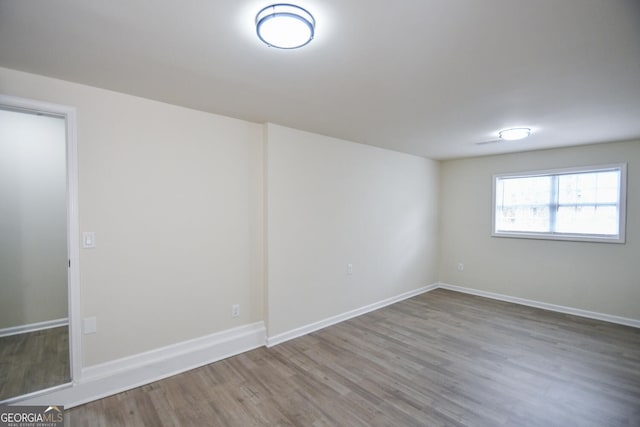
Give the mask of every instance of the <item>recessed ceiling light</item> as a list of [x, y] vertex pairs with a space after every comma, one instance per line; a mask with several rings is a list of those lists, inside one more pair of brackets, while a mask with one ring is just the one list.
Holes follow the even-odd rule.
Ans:
[[268, 46], [283, 49], [295, 49], [306, 45], [313, 39], [315, 30], [315, 19], [308, 11], [298, 6], [290, 4], [273, 4], [262, 9], [256, 16], [256, 31], [259, 38]]
[[531, 128], [510, 128], [499, 131], [499, 135], [500, 139], [509, 141], [513, 141], [523, 139], [528, 137], [531, 133]]

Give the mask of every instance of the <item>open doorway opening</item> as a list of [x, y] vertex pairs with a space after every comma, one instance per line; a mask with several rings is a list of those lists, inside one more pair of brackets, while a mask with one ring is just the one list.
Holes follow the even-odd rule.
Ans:
[[75, 109], [0, 95], [0, 212], [0, 334], [0, 402], [10, 402], [69, 385], [79, 368], [78, 333], [72, 322], [78, 319], [73, 313], [78, 311], [77, 224], [77, 193], [75, 149], [75, 119]]

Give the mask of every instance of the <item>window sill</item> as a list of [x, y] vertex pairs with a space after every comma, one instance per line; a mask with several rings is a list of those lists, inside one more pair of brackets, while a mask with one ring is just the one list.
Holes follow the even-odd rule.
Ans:
[[625, 243], [625, 236], [594, 235], [574, 234], [546, 233], [518, 232], [492, 232], [491, 237], [514, 238], [544, 240], [570, 241], [579, 242], [608, 243], [621, 244]]

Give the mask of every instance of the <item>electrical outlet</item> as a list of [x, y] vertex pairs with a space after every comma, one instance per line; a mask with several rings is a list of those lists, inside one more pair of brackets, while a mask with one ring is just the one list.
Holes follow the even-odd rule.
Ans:
[[97, 332], [97, 318], [95, 317], [86, 317], [88, 318], [84, 318], [84, 334], [93, 334]]
[[233, 305], [232, 306], [232, 317], [239, 317], [240, 315], [240, 306], [239, 304], [235, 304]]
[[347, 273], [348, 275], [352, 275], [353, 273], [353, 266], [352, 264], [348, 264], [347, 267]]
[[460, 272], [464, 271], [464, 264], [462, 263], [458, 263], [457, 267], [458, 271], [462, 271]]

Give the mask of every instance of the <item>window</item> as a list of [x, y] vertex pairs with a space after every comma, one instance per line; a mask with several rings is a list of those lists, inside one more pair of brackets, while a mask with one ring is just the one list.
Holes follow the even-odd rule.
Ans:
[[512, 174], [495, 175], [493, 185], [494, 202], [493, 215], [493, 236], [625, 243], [625, 224], [626, 164], [613, 165]]

